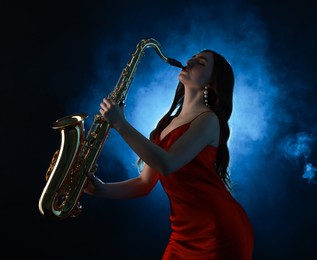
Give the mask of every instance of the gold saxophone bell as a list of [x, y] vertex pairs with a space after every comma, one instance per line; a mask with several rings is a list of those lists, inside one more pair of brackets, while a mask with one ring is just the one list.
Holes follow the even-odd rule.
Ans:
[[[82, 210], [79, 200], [88, 181], [87, 173], [97, 170], [97, 160], [110, 130], [110, 126], [106, 120], [99, 114], [94, 115], [94, 121], [85, 138], [84, 121], [88, 115], [79, 113], [67, 116], [57, 120], [52, 124], [52, 128], [60, 131], [61, 137], [61, 143], [60, 147], [55, 153], [46, 174], [46, 184], [40, 197], [39, 202], [39, 210], [42, 215], [51, 219], [63, 220], [70, 217], [79, 215]], [[183, 66], [179, 61], [167, 57], [162, 53], [160, 44], [152, 38], [142, 40], [137, 44], [136, 49], [127, 65], [123, 70], [113, 91], [109, 94], [108, 98], [112, 98], [117, 104], [121, 105], [125, 104], [129, 88], [133, 80], [138, 65], [144, 54], [144, 50], [149, 47], [154, 48], [157, 53], [164, 61], [173, 66], [183, 68]]]

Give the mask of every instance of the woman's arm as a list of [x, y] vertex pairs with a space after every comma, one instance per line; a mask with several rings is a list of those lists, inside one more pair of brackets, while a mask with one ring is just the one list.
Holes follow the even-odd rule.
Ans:
[[213, 113], [204, 113], [192, 122], [188, 130], [166, 151], [146, 138], [127, 122], [119, 106], [106, 99], [107, 107], [102, 103], [102, 109], [100, 111], [105, 117], [111, 126], [116, 129], [121, 136], [125, 141], [146, 164], [164, 175], [167, 175], [177, 170], [192, 160], [203, 148], [219, 139], [220, 128], [217, 116]]
[[110, 199], [127, 199], [141, 197], [146, 195], [153, 189], [157, 182], [159, 178], [158, 174], [153, 171], [149, 166], [145, 165], [144, 164], [144, 168], [139, 176], [125, 181], [110, 183], [104, 183], [91, 172], [88, 176], [90, 180], [87, 186], [84, 190], [85, 193], [92, 195]]

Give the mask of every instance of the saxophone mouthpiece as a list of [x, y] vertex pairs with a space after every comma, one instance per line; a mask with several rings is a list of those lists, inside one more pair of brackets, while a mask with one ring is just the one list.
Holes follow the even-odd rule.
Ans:
[[186, 67], [182, 65], [181, 62], [180, 62], [177, 60], [172, 58], [168, 58], [167, 63], [168, 63], [173, 66], [178, 67], [183, 69], [184, 68]]

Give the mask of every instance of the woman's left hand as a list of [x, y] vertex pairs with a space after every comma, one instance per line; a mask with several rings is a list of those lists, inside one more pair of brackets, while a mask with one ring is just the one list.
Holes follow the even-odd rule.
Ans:
[[110, 125], [111, 127], [116, 128], [122, 123], [125, 121], [125, 117], [123, 111], [123, 107], [121, 107], [114, 101], [112, 99], [104, 98], [102, 102], [100, 104], [100, 109], [99, 111], [101, 114], [107, 121]]
[[89, 180], [87, 183], [87, 184], [83, 191], [87, 194], [92, 195], [98, 195], [102, 193], [104, 183], [98, 178], [96, 177], [94, 172], [89, 172], [87, 175], [87, 176]]

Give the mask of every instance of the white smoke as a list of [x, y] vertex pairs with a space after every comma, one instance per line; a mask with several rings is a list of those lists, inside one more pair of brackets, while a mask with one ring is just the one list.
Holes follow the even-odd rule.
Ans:
[[291, 135], [286, 137], [280, 144], [282, 148], [284, 156], [289, 159], [304, 159], [303, 175], [301, 176], [305, 179], [310, 183], [316, 184], [317, 183], [316, 179], [317, 167], [314, 167], [310, 161], [310, 157], [312, 152], [313, 143], [316, 141], [316, 137], [312, 135], [305, 132], [300, 132], [295, 135]]
[[317, 184], [316, 178], [317, 168], [317, 167], [315, 167], [310, 163], [306, 163], [305, 167], [304, 168], [304, 173], [302, 177], [305, 179], [307, 179], [309, 183]]

